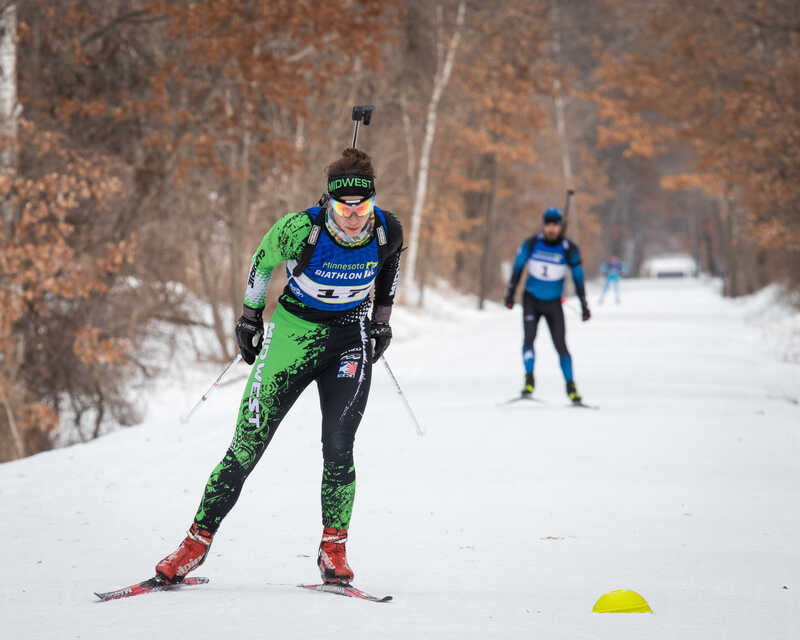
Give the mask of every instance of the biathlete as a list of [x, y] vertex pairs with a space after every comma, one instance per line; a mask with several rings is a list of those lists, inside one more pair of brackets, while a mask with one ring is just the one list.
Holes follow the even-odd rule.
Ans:
[[[253, 366], [241, 401], [233, 439], [222, 460], [211, 473], [187, 536], [175, 551], [156, 564], [156, 574], [169, 584], [179, 583], [205, 560], [216, 531], [236, 502], [245, 481], [265, 451], [286, 413], [309, 383], [316, 382], [322, 411], [322, 442], [323, 464], [321, 495], [323, 531], [316, 561], [324, 583], [350, 583], [354, 575], [346, 559], [346, 543], [355, 494], [354, 438], [368, 400], [372, 366], [389, 345], [392, 335], [389, 323], [398, 274], [403, 229], [394, 215], [375, 206], [375, 175], [369, 155], [350, 147], [328, 169], [328, 189], [319, 206], [284, 216], [265, 234], [253, 257], [244, 296], [243, 312], [236, 325], [236, 336], [243, 359]], [[285, 261], [289, 280], [265, 329], [261, 316], [273, 268]], [[369, 295], [374, 286], [374, 307], [371, 320], [367, 318], [371, 303]]]
[[572, 402], [579, 405], [582, 401], [574, 381], [572, 359], [567, 347], [565, 337], [565, 323], [561, 299], [567, 269], [571, 271], [577, 295], [581, 304], [583, 321], [588, 321], [591, 315], [586, 296], [580, 252], [577, 245], [563, 235], [563, 216], [560, 210], [553, 208], [545, 210], [543, 217], [543, 230], [525, 240], [517, 253], [505, 300], [506, 308], [513, 309], [515, 292], [523, 271], [527, 272], [523, 297], [523, 318], [524, 334], [522, 351], [525, 374], [521, 397], [530, 397], [534, 391], [534, 366], [535, 360], [534, 343], [540, 318], [544, 317], [549, 327], [552, 339], [559, 356], [561, 369], [566, 383], [566, 392]]
[[598, 300], [598, 304], [602, 305], [604, 299], [609, 289], [613, 287], [614, 291], [616, 304], [620, 304], [619, 284], [621, 275], [626, 275], [628, 272], [628, 265], [623, 262], [617, 257], [613, 256], [610, 260], [601, 266], [601, 273], [606, 274], [606, 279], [604, 288]]

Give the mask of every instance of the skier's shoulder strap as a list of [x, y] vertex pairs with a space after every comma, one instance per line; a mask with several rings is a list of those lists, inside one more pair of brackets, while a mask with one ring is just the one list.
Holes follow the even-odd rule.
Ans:
[[387, 258], [400, 249], [402, 242], [402, 228], [399, 221], [393, 213], [387, 210], [383, 210], [375, 206], [375, 216], [374, 231], [378, 245], [378, 259], [379, 265], [383, 265]]
[[524, 245], [525, 247], [525, 253], [528, 259], [533, 251], [536, 242], [544, 237], [541, 231], [527, 238]]
[[324, 196], [320, 200], [320, 204], [316, 207], [306, 209], [305, 212], [312, 220], [312, 226], [308, 236], [303, 247], [300, 258], [292, 271], [293, 276], [297, 277], [301, 275], [310, 262], [324, 225], [326, 210], [324, 205], [328, 197]]
[[388, 247], [388, 238], [386, 220], [384, 212], [377, 207], [374, 207], [375, 217], [373, 231], [376, 237], [379, 248], [379, 253], [384, 250], [385, 247]]
[[378, 244], [378, 252], [379, 267], [380, 269], [392, 256], [398, 255], [408, 247], [403, 247], [404, 237], [402, 224], [396, 214], [386, 209], [382, 209], [376, 206], [375, 209], [375, 233]]
[[[572, 266], [576, 266], [581, 264], [581, 260], [578, 245], [565, 236], [564, 236], [562, 244], [567, 262]], [[572, 259], [577, 256], [577, 261], [573, 263]]]

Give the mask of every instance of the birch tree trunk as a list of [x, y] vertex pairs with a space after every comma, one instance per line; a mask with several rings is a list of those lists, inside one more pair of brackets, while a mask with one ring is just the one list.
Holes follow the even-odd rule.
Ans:
[[250, 207], [249, 198], [250, 161], [251, 135], [249, 131], [244, 130], [238, 166], [241, 174], [240, 179], [238, 208], [235, 203], [231, 208], [231, 254], [230, 258], [231, 270], [230, 296], [231, 307], [237, 318], [241, 308], [243, 288], [245, 280], [244, 275], [245, 270], [244, 257], [246, 250], [246, 236], [248, 212]]
[[[420, 156], [412, 214], [411, 231], [409, 239], [409, 253], [405, 280], [411, 287], [415, 281], [420, 231], [430, 169], [430, 161], [435, 133], [439, 102], [450, 78], [457, 48], [460, 40], [467, 6], [463, 0], [458, 6], [454, 30], [446, 49], [443, 34], [441, 33], [442, 11], [441, 6], [437, 7], [437, 68], [434, 76], [432, 94], [428, 105], [425, 131]], [[421, 302], [419, 296], [417, 304]]]
[[[8, 175], [16, 173], [17, 163], [18, 135], [18, 120], [21, 109], [18, 102], [17, 89], [17, 27], [16, 6], [12, 4], [5, 7], [0, 16], [0, 173]], [[5, 406], [4, 414], [18, 457], [22, 458], [25, 454], [24, 443], [15, 418], [10, 392], [0, 386], [0, 402]], [[22, 360], [24, 344], [12, 335], [13, 347], [6, 357], [5, 367], [10, 385], [16, 376], [16, 370]], [[7, 232], [12, 234], [16, 221], [16, 210], [12, 198], [7, 198], [0, 205], [0, 215]]]
[[[17, 166], [17, 135], [20, 107], [18, 103], [16, 63], [17, 49], [16, 37], [17, 29], [16, 6], [12, 4], [6, 7], [0, 16], [0, 169], [5, 173], [14, 173]], [[2, 218], [8, 227], [12, 227], [15, 221], [16, 215], [12, 200], [8, 198], [2, 204]]]
[[[554, 75], [553, 82], [553, 87], [556, 127], [557, 133], [560, 143], [562, 163], [563, 185], [562, 193], [573, 187], [573, 175], [567, 135], [566, 120], [566, 100], [563, 95], [561, 81]], [[560, 30], [558, 4], [558, 0], [553, 0], [552, 5], [553, 35], [553, 48], [554, 62], [557, 68], [560, 67]], [[572, 234], [576, 243], [580, 244], [580, 237], [578, 221], [574, 204], [570, 211], [573, 230]]]
[[415, 160], [413, 135], [411, 119], [408, 111], [405, 91], [401, 96], [401, 101], [402, 119], [406, 143], [407, 159], [407, 176], [409, 191], [414, 189]]

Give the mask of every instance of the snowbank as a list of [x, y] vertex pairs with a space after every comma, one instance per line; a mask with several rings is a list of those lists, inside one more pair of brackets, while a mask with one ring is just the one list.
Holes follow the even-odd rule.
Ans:
[[800, 293], [790, 292], [782, 285], [773, 284], [751, 295], [739, 298], [735, 301], [748, 322], [759, 329], [765, 346], [779, 358], [787, 362], [800, 363]]

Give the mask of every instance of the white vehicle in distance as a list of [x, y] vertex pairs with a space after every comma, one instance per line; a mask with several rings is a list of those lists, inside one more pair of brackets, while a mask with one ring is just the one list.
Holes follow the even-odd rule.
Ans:
[[693, 257], [687, 254], [670, 254], [668, 255], [657, 256], [646, 259], [642, 265], [641, 272], [642, 277], [655, 278], [681, 278], [696, 277], [699, 271], [697, 263]]

